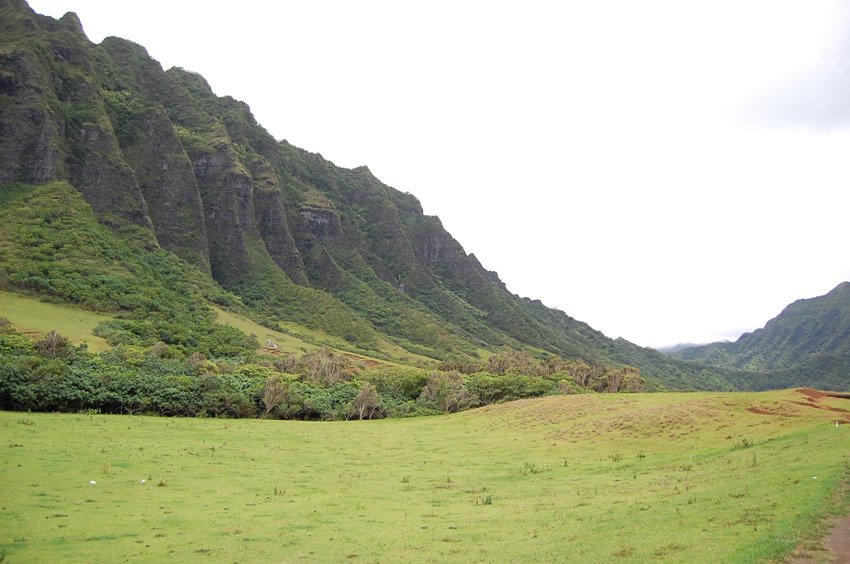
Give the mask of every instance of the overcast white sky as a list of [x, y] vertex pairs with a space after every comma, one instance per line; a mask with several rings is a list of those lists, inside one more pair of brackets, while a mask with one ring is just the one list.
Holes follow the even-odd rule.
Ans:
[[270, 133], [349, 168], [365, 164], [388, 185], [413, 193], [486, 268], [497, 271], [512, 292], [539, 299], [605, 332], [647, 346], [729, 339], [761, 326], [794, 299], [822, 295], [850, 276], [847, 248], [850, 160], [850, 11], [839, 0], [630, 1], [588, 0], [583, 2], [325, 1], [277, 2], [30, 0], [35, 11], [56, 17], [75, 10], [93, 42], [113, 34], [142, 44], [164, 67], [179, 66], [204, 74], [216, 93], [244, 100]]

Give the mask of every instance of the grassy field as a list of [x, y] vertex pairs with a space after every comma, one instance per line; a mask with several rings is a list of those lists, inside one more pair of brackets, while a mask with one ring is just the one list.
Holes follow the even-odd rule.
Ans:
[[0, 291], [0, 317], [7, 318], [16, 329], [37, 339], [52, 330], [57, 330], [74, 344], [88, 343], [89, 350], [99, 352], [110, 348], [106, 340], [91, 333], [100, 322], [111, 320], [112, 316], [62, 304], [55, 304], [43, 302], [36, 298], [10, 292]]
[[0, 552], [9, 561], [199, 560], [224, 561], [524, 560], [722, 562], [781, 558], [816, 532], [820, 515], [848, 507], [833, 494], [848, 476], [850, 449], [850, 401], [797, 391], [762, 393], [717, 393], [560, 396], [513, 402], [443, 417], [329, 423], [256, 420], [173, 419], [125, 416], [0, 413], [0, 506]]

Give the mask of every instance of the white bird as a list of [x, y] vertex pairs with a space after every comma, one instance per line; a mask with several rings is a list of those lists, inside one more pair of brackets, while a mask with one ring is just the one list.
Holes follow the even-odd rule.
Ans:
[[96, 481], [92, 480], [90, 480], [89, 483], [91, 485], [96, 485]]
[[142, 479], [141, 481], [140, 479], [140, 484], [144, 484], [146, 481], [146, 479]]

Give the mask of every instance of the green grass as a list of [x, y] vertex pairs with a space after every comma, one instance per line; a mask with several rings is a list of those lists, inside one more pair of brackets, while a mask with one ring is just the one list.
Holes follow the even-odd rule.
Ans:
[[[311, 328], [290, 321], [280, 321], [279, 324], [286, 334], [295, 339], [319, 344], [341, 352], [345, 351], [349, 348], [344, 340], [319, 329]], [[388, 361], [379, 361], [388, 364], [413, 365], [421, 364], [426, 365], [433, 365], [437, 362], [432, 358], [411, 352], [385, 339], [379, 339], [377, 343], [377, 350], [389, 359]], [[368, 355], [344, 352], [354, 357], [369, 360], [376, 360]]]
[[217, 307], [212, 307], [216, 314], [216, 323], [232, 326], [247, 335], [255, 334], [261, 346], [265, 346], [266, 341], [270, 340], [277, 344], [281, 352], [301, 354], [318, 350], [320, 346], [287, 334], [267, 328], [243, 316], [229, 312]]
[[87, 343], [90, 351], [100, 352], [111, 348], [105, 339], [92, 334], [94, 329], [99, 323], [113, 319], [111, 315], [94, 312], [68, 305], [47, 303], [30, 296], [0, 291], [0, 317], [7, 318], [16, 329], [36, 338], [52, 330], [56, 330], [75, 344]]
[[[287, 332], [276, 331], [265, 327], [243, 316], [213, 306], [216, 316], [216, 323], [232, 326], [247, 335], [256, 335], [258, 341], [263, 348], [267, 340], [271, 340], [279, 346], [279, 352], [299, 354], [313, 352], [320, 349], [322, 345], [316, 343], [328, 344], [334, 342], [339, 346], [343, 341], [319, 330], [311, 329], [295, 323], [287, 322], [279, 323]], [[403, 357], [408, 363], [413, 360], [425, 359], [433, 363], [433, 359], [429, 359], [408, 352], [385, 341], [380, 341], [381, 351], [393, 358]], [[403, 365], [396, 362], [376, 359], [365, 355], [353, 353], [331, 347], [337, 353], [346, 355], [350, 358], [371, 364], [392, 365]], [[305, 339], [314, 339], [315, 343]]]
[[[850, 423], [836, 428], [832, 421], [850, 414], [822, 409], [827, 405], [847, 410], [848, 400], [831, 400], [810, 406], [798, 391], [743, 394], [710, 393], [560, 396], [512, 402], [445, 417], [321, 423], [244, 420], [176, 419], [122, 416], [0, 413], [0, 552], [13, 561], [195, 560], [205, 557], [213, 561], [470, 560], [670, 561], [675, 562], [754, 561], [781, 558], [814, 532], [840, 483], [847, 478], [850, 449]], [[747, 411], [756, 407], [768, 415]]]

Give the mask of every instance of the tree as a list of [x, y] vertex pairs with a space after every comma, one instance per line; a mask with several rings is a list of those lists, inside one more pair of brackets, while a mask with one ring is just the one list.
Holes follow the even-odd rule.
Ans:
[[286, 398], [289, 386], [280, 375], [272, 375], [266, 381], [262, 398], [262, 401], [265, 411], [264, 415], [267, 416], [281, 405]]
[[341, 381], [351, 379], [355, 371], [354, 367], [348, 359], [341, 355], [335, 354], [327, 347], [324, 347], [315, 353], [303, 355], [299, 362], [300, 366], [300, 371], [311, 381], [329, 386]]
[[353, 401], [353, 408], [357, 413], [359, 419], [363, 420], [365, 415], [369, 415], [365, 418], [371, 419], [377, 409], [380, 405], [381, 399], [375, 387], [370, 383], [366, 383], [361, 389]]
[[501, 375], [507, 373], [533, 375], [538, 375], [541, 371], [539, 364], [524, 351], [510, 350], [504, 353], [493, 355], [488, 359], [484, 366], [485, 371]]
[[621, 385], [618, 391], [625, 392], [639, 392], [643, 391], [645, 383], [644, 379], [640, 374], [638, 368], [626, 367], [624, 377]]
[[577, 385], [584, 388], [587, 387], [591, 387], [591, 380], [597, 379], [605, 370], [601, 367], [596, 365], [592, 366], [582, 361], [576, 361], [576, 362], [568, 366], [566, 371]]
[[420, 398], [436, 404], [443, 411], [447, 413], [455, 412], [469, 404], [472, 399], [465, 385], [461, 374], [457, 372], [450, 372], [446, 373], [434, 372], [429, 377], [427, 382], [423, 388], [421, 393]]
[[45, 337], [34, 344], [34, 347], [39, 354], [46, 358], [68, 358], [73, 351], [67, 339], [56, 331], [52, 330]]

